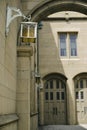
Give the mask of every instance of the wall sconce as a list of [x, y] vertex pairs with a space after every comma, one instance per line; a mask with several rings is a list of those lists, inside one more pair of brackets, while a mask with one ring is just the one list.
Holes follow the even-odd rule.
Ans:
[[37, 33], [37, 23], [36, 22], [32, 22], [28, 21], [30, 22], [21, 22], [21, 26], [20, 35], [20, 40], [21, 44], [25, 44], [36, 43]]
[[20, 11], [21, 10], [14, 7], [11, 7], [7, 6], [7, 10], [6, 25], [6, 36], [8, 36], [9, 28], [10, 23], [16, 18], [19, 17], [23, 17], [23, 18], [28, 20], [28, 22], [22, 22], [21, 25], [21, 32], [20, 36], [22, 41], [26, 43], [27, 42], [31, 43], [30, 42], [36, 43], [35, 42], [35, 40], [37, 36], [37, 23], [35, 22], [30, 22], [31, 18], [31, 16], [27, 17]]

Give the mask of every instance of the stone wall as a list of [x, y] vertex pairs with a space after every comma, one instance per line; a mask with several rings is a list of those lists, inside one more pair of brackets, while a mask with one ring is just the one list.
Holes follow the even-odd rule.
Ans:
[[[16, 111], [16, 77], [17, 79], [16, 61], [17, 57], [16, 56], [16, 52], [17, 34], [18, 29], [17, 26], [17, 20], [15, 20], [11, 23], [9, 27], [10, 29], [7, 37], [6, 38], [5, 33], [6, 15], [6, 6], [8, 5], [12, 7], [18, 7], [20, 3], [19, 4], [18, 0], [1, 0], [0, 3], [0, 129], [3, 130], [17, 130], [17, 122], [18, 118], [16, 114], [15, 115]], [[7, 125], [5, 127], [5, 124], [9, 124]]]
[[[41, 30], [39, 32], [39, 44], [40, 56], [39, 54], [40, 60], [40, 73], [42, 78], [48, 74], [55, 73], [63, 74], [66, 78], [67, 76], [67, 105], [68, 113], [67, 117], [68, 121], [68, 124], [75, 124], [76, 119], [75, 114], [75, 94], [74, 90], [73, 77], [78, 74], [82, 72], [87, 72], [86, 62], [87, 60], [87, 56], [86, 58], [87, 52], [86, 50], [87, 46], [87, 41], [86, 34], [87, 30], [85, 27], [87, 26], [87, 22], [85, 21], [61, 21], [57, 21], [53, 20], [55, 21], [43, 21], [43, 26]], [[77, 50], [78, 56], [76, 57], [70, 57], [68, 54], [68, 56], [64, 58], [65, 57], [60, 57], [59, 52], [59, 45], [58, 36], [58, 32], [78, 32], [77, 43]], [[43, 115], [44, 111], [42, 107], [43, 106], [40, 106], [41, 109], [39, 110], [43, 113], [40, 114]], [[44, 100], [40, 100], [40, 104], [43, 105]], [[41, 90], [41, 99], [43, 99], [43, 94]], [[43, 118], [41, 115], [41, 122], [43, 125]]]

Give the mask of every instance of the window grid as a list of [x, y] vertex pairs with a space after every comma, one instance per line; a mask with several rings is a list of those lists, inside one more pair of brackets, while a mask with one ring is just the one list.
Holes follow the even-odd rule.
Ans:
[[[84, 88], [86, 88], [86, 82], [87, 82], [87, 80], [86, 79], [80, 79], [81, 80], [77, 82], [75, 87], [76, 87], [76, 99], [78, 99], [78, 100], [83, 100], [84, 99]], [[85, 83], [85, 84], [84, 83]], [[85, 86], [84, 85], [85, 85]]]
[[65, 32], [67, 33], [59, 33], [59, 37], [60, 51], [60, 56], [67, 56], [70, 57], [68, 56], [74, 57], [72, 56], [77, 56], [77, 33], [72, 32], [71, 34], [71, 32], [69, 33]]

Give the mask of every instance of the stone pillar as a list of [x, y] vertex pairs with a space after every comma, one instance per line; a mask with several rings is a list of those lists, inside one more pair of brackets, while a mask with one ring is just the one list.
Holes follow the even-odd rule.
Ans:
[[31, 46], [21, 46], [17, 48], [17, 66], [18, 72], [17, 87], [17, 113], [19, 117], [18, 126], [18, 130], [30, 130], [30, 93], [31, 77], [31, 57], [33, 53], [33, 50]]
[[69, 78], [67, 82], [67, 88], [68, 86], [67, 95], [67, 113], [68, 115], [67, 120], [69, 125], [75, 125], [76, 123], [76, 114], [75, 116], [76, 112], [75, 107], [76, 109], [75, 102], [75, 95], [74, 84], [72, 80], [72, 78]]

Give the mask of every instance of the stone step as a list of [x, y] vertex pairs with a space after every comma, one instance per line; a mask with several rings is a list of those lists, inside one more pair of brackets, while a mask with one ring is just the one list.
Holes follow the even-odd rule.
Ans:
[[45, 126], [41, 126], [40, 125], [39, 130], [87, 130], [87, 125], [49, 125]]

